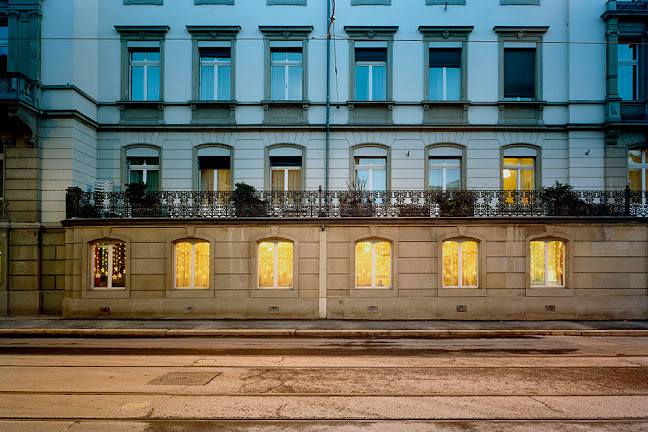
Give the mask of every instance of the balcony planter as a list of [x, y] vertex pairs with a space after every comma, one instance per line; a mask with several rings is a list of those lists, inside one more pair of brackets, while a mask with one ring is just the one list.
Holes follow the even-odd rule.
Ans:
[[162, 203], [162, 197], [158, 191], [147, 191], [147, 184], [143, 183], [130, 183], [126, 185], [125, 199], [132, 217], [158, 217], [165, 216], [165, 214]]
[[401, 217], [430, 217], [431, 212], [431, 208], [427, 205], [407, 204], [397, 205], [398, 211], [398, 215]]
[[231, 201], [234, 208], [236, 218], [237, 217], [263, 217], [268, 216], [269, 210], [269, 203], [263, 200], [259, 196], [259, 194], [253, 186], [243, 183], [236, 183], [236, 187], [231, 196]]
[[439, 217], [465, 217], [474, 216], [474, 198], [469, 192], [463, 191], [456, 191], [452, 192], [444, 192], [432, 199], [439, 207]]

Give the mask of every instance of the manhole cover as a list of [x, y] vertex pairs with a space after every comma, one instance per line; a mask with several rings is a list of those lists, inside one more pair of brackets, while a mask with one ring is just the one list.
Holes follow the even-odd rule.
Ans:
[[217, 376], [220, 375], [220, 372], [170, 372], [159, 377], [147, 383], [149, 385], [205, 385]]

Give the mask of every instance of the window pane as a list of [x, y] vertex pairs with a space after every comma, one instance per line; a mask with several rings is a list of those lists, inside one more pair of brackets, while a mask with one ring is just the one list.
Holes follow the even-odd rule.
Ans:
[[443, 243], [443, 286], [449, 287], [458, 286], [458, 246], [457, 242], [447, 241]]
[[621, 99], [626, 100], [633, 100], [637, 99], [636, 85], [637, 81], [636, 76], [636, 65], [618, 65], [618, 92]]
[[534, 171], [525, 169], [524, 170], [520, 170], [520, 190], [533, 190], [534, 188]]
[[363, 169], [360, 169], [356, 170], [356, 183], [361, 184], [363, 184], [362, 185], [364, 189], [368, 189], [370, 187], [369, 178], [369, 170]]
[[461, 75], [460, 68], [446, 68], [446, 100], [461, 100]]
[[143, 183], [143, 171], [141, 170], [130, 170], [130, 183]]
[[519, 158], [519, 165], [532, 166], [534, 165], [534, 158]]
[[146, 52], [140, 51], [132, 51], [131, 54], [131, 60], [134, 61], [145, 61], [146, 59]]
[[228, 169], [218, 169], [217, 172], [217, 191], [222, 192], [231, 190], [231, 171]]
[[259, 246], [258, 258], [259, 262], [259, 287], [274, 287], [274, 243], [268, 242], [261, 242]]
[[155, 170], [148, 170], [147, 173], [147, 177], [146, 181], [147, 185], [147, 190], [150, 191], [156, 191], [158, 190], [159, 180], [159, 171]]
[[372, 247], [370, 242], [358, 242], [356, 245], [356, 287], [371, 287], [371, 272], [372, 268], [371, 251]]
[[293, 283], [293, 244], [289, 242], [280, 242], [277, 244], [278, 252], [278, 287], [292, 287]]
[[518, 165], [518, 158], [504, 158], [504, 165]]
[[388, 242], [377, 242], [375, 245], [375, 287], [391, 287], [391, 244]]
[[201, 69], [201, 100], [210, 100], [214, 99], [214, 67], [208, 66], [202, 66]]
[[633, 163], [638, 164], [642, 163], [642, 150], [629, 150], [629, 163]]
[[146, 59], [149, 61], [155, 62], [159, 62], [160, 60], [160, 55], [159, 51], [148, 51], [150, 52], [146, 52]]
[[517, 48], [508, 48], [504, 50], [504, 97], [511, 98], [535, 98], [535, 77], [534, 70], [535, 66], [534, 61], [535, 53], [535, 49]]
[[191, 243], [188, 242], [176, 243], [176, 287], [181, 288], [187, 288], [191, 287]]
[[381, 61], [386, 62], [387, 56], [387, 52], [386, 48], [381, 48], [378, 47], [374, 48], [355, 48], [355, 61]]
[[140, 66], [132, 66], [131, 69], [131, 100], [136, 101], [140, 101], [144, 100], [144, 67]]
[[108, 259], [109, 249], [109, 244], [103, 243], [94, 244], [93, 250], [94, 260], [94, 287], [108, 287], [109, 257]]
[[446, 190], [457, 190], [461, 189], [460, 173], [460, 169], [446, 169]]
[[149, 66], [148, 69], [147, 97], [147, 100], [152, 101], [160, 100], [160, 68], [157, 66]]
[[637, 59], [636, 53], [637, 45], [635, 44], [617, 44], [618, 60], [621, 61], [632, 61]]
[[472, 241], [467, 241], [462, 243], [462, 265], [463, 281], [462, 286], [477, 286], [478, 262], [478, 252], [477, 243]]
[[200, 190], [203, 191], [215, 191], [214, 184], [214, 174], [215, 170], [207, 169], [200, 170], [201, 181]]
[[382, 101], [386, 100], [386, 66], [372, 66], [372, 100], [377, 101]]
[[279, 62], [280, 61], [286, 61], [287, 57], [287, 53], [283, 51], [273, 51], [271, 54], [271, 61], [275, 62], [275, 61]]
[[369, 66], [356, 66], [356, 74], [355, 78], [356, 82], [355, 84], [356, 90], [355, 99], [359, 101], [365, 101], [369, 100]]
[[221, 66], [218, 70], [218, 89], [217, 98], [220, 100], [227, 100], [231, 99], [231, 66]]
[[286, 97], [286, 92], [285, 85], [286, 87], [285, 78], [285, 68], [282, 66], [273, 66], [272, 71], [271, 96], [273, 100], [284, 100]]
[[531, 285], [544, 286], [545, 256], [545, 241], [532, 241], [530, 244], [530, 273]]
[[379, 191], [386, 190], [386, 170], [382, 169], [372, 169], [372, 175], [371, 190], [375, 191]]
[[125, 287], [125, 243], [118, 242], [113, 244], [113, 258], [112, 263], [113, 267], [112, 272], [112, 287], [114, 288], [118, 287], [122, 288]]
[[209, 260], [210, 250], [210, 244], [206, 242], [200, 242], [195, 244], [195, 288], [208, 288], [209, 284], [210, 264]]
[[290, 66], [288, 70], [289, 75], [288, 96], [289, 100], [302, 100], [302, 66]]
[[560, 241], [550, 241], [547, 246], [548, 248], [548, 265], [547, 286], [564, 286], [563, 271], [563, 247], [564, 243]]
[[283, 170], [272, 170], [271, 173], [272, 177], [271, 181], [272, 185], [272, 190], [275, 191], [281, 191], [285, 190], [285, 170], [281, 169]]
[[301, 62], [302, 60], [302, 53], [300, 52], [287, 52], [286, 55], [287, 61], [292, 62]]
[[516, 190], [517, 188], [517, 170], [504, 169], [503, 172], [503, 182], [504, 190]]
[[430, 169], [429, 174], [429, 190], [443, 190], [443, 169]]
[[443, 100], [443, 68], [429, 68], [429, 100]]
[[292, 169], [294, 170], [288, 170], [288, 190], [294, 191], [298, 191], [302, 189], [301, 186], [301, 170], [296, 170]]

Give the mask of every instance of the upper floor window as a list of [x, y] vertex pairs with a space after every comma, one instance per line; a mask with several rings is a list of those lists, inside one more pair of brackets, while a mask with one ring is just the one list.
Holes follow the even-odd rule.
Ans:
[[227, 47], [203, 47], [199, 49], [200, 55], [200, 86], [201, 100], [231, 100], [231, 73], [232, 69], [231, 64], [231, 48]]
[[461, 48], [429, 48], [429, 99], [433, 101], [436, 100], [461, 100]]
[[302, 176], [302, 156], [270, 156], [271, 176], [271, 186], [273, 191], [295, 191], [302, 190], [301, 182]]
[[628, 151], [629, 160], [628, 158], [628, 178], [630, 189], [634, 191], [644, 191], [648, 190], [648, 162], [646, 149], [632, 149]]
[[230, 160], [230, 156], [198, 156], [198, 160], [200, 177], [200, 190], [214, 192], [214, 191], [223, 192], [231, 190], [231, 181]]
[[387, 48], [355, 48], [355, 100], [360, 101], [382, 101], [387, 99], [386, 95], [387, 89]]
[[517, 190], [523, 190], [527, 191], [534, 190], [534, 173], [535, 159], [531, 157], [522, 157], [518, 158], [514, 157], [505, 157], [503, 161], [503, 180], [504, 190], [508, 191]]
[[142, 183], [147, 185], [147, 190], [152, 191], [157, 191], [159, 183], [159, 158], [155, 157], [128, 157], [129, 179], [130, 183]]
[[536, 97], [535, 90], [536, 83], [535, 70], [535, 59], [536, 53], [534, 48], [504, 48], [504, 99], [521, 100], [532, 100]]
[[565, 247], [565, 242], [557, 240], [538, 240], [530, 242], [530, 268], [531, 286], [546, 286], [559, 287], [565, 285], [564, 275], [565, 255], [564, 251]]
[[210, 243], [203, 241], [182, 241], [174, 243], [175, 275], [175, 288], [209, 288], [210, 268]]
[[155, 101], [160, 100], [160, 54], [159, 49], [130, 49], [130, 99], [133, 101]]
[[293, 288], [293, 242], [282, 240], [267, 240], [258, 243], [258, 274], [259, 278], [258, 283], [259, 288]]
[[617, 45], [618, 61], [618, 93], [622, 100], [639, 100], [639, 62], [638, 57], [639, 45], [635, 43], [621, 43]]
[[113, 289], [121, 289], [125, 288], [126, 254], [126, 243], [119, 241], [100, 241], [92, 244], [92, 267], [93, 271], [92, 280], [92, 289]]
[[365, 189], [369, 191], [379, 191], [387, 189], [387, 176], [386, 167], [387, 157], [382, 157], [355, 156], [355, 175], [356, 183], [364, 185]]
[[302, 77], [303, 73], [302, 62], [302, 49], [299, 47], [278, 47], [276, 48], [271, 48], [271, 98], [274, 100], [302, 100]]
[[391, 243], [383, 240], [367, 240], [356, 243], [356, 288], [390, 288], [392, 284], [391, 281], [392, 255], [391, 250]]
[[439, 190], [443, 191], [450, 190], [458, 190], [462, 188], [461, 181], [461, 157], [450, 157], [446, 158], [440, 157], [429, 157], [429, 182], [428, 186], [429, 190]]
[[451, 240], [443, 242], [443, 287], [468, 287], [477, 288], [479, 283], [478, 279], [479, 269], [479, 251], [478, 242], [473, 240]]

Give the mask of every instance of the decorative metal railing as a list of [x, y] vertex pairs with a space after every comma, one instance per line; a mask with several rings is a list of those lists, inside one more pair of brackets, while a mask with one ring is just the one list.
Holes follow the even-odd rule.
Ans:
[[648, 0], [616, 0], [616, 10], [648, 10]]
[[37, 108], [40, 106], [40, 97], [41, 87], [39, 82], [30, 79], [21, 73], [15, 72], [6, 72], [1, 74], [0, 75], [0, 101], [22, 101]]
[[624, 190], [610, 191], [571, 191], [558, 193], [546, 190], [524, 191], [480, 190], [450, 191], [395, 190], [385, 191], [357, 191], [339, 190], [326, 192], [322, 190], [296, 191], [214, 192], [178, 191], [141, 192], [135, 194], [127, 192], [84, 192], [77, 188], [69, 188], [67, 192], [66, 207], [67, 218], [97, 218], [112, 219], [135, 218], [222, 218], [245, 217], [270, 218], [366, 217], [383, 218], [490, 217], [608, 217], [613, 216], [648, 217], [648, 192]]

